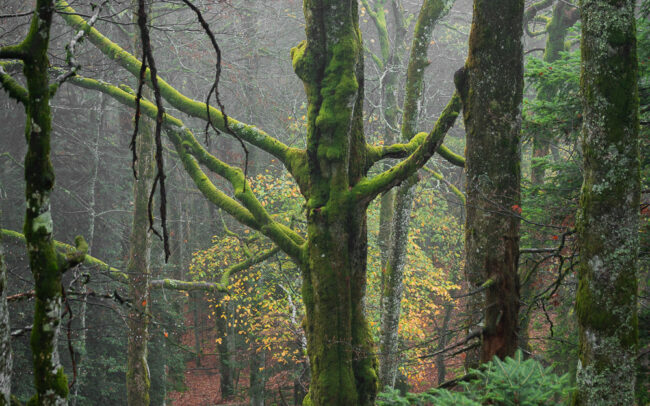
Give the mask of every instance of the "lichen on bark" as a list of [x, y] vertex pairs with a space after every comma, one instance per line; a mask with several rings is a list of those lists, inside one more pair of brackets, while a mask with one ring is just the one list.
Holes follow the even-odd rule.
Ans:
[[488, 361], [495, 355], [502, 357], [513, 354], [517, 347], [519, 296], [519, 285], [517, 273], [519, 234], [519, 220], [512, 207], [520, 204], [520, 130], [523, 81], [523, 54], [522, 43], [524, 2], [520, 0], [501, 1], [475, 0], [472, 25], [469, 41], [469, 52], [465, 67], [456, 74], [456, 85], [463, 101], [463, 113], [467, 131], [466, 158], [467, 188], [466, 249], [466, 263], [465, 274], [469, 291], [476, 291], [488, 280], [496, 281], [480, 294], [471, 295], [468, 301], [469, 330], [481, 330], [481, 350], [469, 352], [465, 362], [467, 366], [474, 367], [480, 362]]
[[638, 135], [639, 128], [638, 107], [636, 41], [634, 1], [582, 0], [580, 4], [582, 23], [581, 55], [582, 59], [581, 85], [583, 108], [582, 144], [583, 148], [584, 174], [577, 225], [580, 251], [578, 288], [576, 306], [580, 335], [579, 358], [577, 376], [577, 390], [573, 400], [574, 405], [634, 404], [635, 366], [638, 338], [637, 301], [638, 231], [640, 189]]
[[[2, 237], [0, 234], [0, 406], [6, 406], [10, 405], [11, 389], [12, 365], [11, 340], [9, 318], [9, 311], [7, 303], [7, 284], [6, 265], [2, 243]], [[0, 225], [2, 220], [2, 212], [0, 209]]]

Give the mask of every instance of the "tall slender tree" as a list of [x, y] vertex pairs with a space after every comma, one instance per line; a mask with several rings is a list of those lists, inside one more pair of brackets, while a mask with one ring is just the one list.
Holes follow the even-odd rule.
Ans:
[[638, 233], [640, 189], [638, 135], [639, 128], [638, 107], [635, 2], [631, 0], [581, 0], [580, 5], [582, 24], [581, 56], [582, 60], [581, 89], [583, 108], [583, 120], [582, 137], [584, 170], [577, 229], [580, 249], [579, 282], [576, 305], [580, 334], [580, 342], [577, 381], [578, 389], [572, 404], [579, 405], [634, 404], [635, 366], [638, 338], [637, 299]]
[[[151, 232], [149, 228], [149, 198], [154, 176], [154, 141], [152, 120], [147, 117], [138, 117], [139, 123], [134, 146], [137, 158], [134, 164], [137, 177], [134, 180], [133, 191], [134, 207], [127, 272], [129, 276], [129, 298], [133, 304], [129, 312], [128, 319], [127, 372], [126, 376], [127, 398], [128, 406], [148, 406], [150, 402], [150, 380], [147, 356], [147, 348], [149, 340], [149, 323], [151, 315], [150, 282]], [[141, 12], [150, 13], [150, 6], [145, 7], [145, 10], [139, 10], [137, 1], [133, 1], [132, 6], [134, 23], [139, 17]], [[140, 36], [134, 34], [133, 47], [135, 54], [142, 54], [142, 46]], [[152, 100], [152, 91], [143, 88], [143, 96]]]
[[513, 354], [517, 347], [519, 299], [519, 284], [517, 272], [519, 249], [519, 221], [517, 209], [520, 203], [520, 131], [523, 82], [523, 49], [522, 45], [524, 0], [507, 0], [503, 1], [475, 0], [468, 56], [465, 67], [456, 73], [456, 84], [463, 102], [463, 112], [466, 129], [467, 216], [466, 221], [466, 278], [471, 294], [468, 301], [470, 329], [481, 337], [480, 350], [469, 353], [466, 361], [470, 367], [489, 360], [495, 355], [502, 357]]
[[[404, 270], [411, 213], [414, 194], [414, 188], [418, 177], [414, 175], [395, 188], [393, 202], [388, 204], [392, 216], [387, 219], [390, 223], [390, 237], [386, 249], [385, 260], [382, 266], [382, 279], [380, 308], [381, 320], [380, 343], [380, 382], [391, 387], [395, 385], [399, 365], [398, 334], [403, 286]], [[409, 56], [403, 110], [402, 123], [400, 131], [402, 140], [408, 143], [416, 134], [424, 82], [424, 72], [429, 63], [427, 53], [432, 33], [437, 21], [448, 12], [453, 2], [448, 0], [424, 0], [414, 30], [414, 35]], [[382, 209], [386, 202], [382, 198]], [[391, 109], [397, 109], [394, 104]]]
[[[6, 265], [2, 243], [2, 239], [0, 235], [0, 406], [6, 406], [10, 404], [11, 388], [12, 366], [11, 340], [9, 318], [9, 311], [7, 303], [7, 284]], [[0, 223], [2, 220], [2, 212], [0, 209]]]
[[76, 239], [76, 249], [65, 255], [56, 251], [52, 237], [53, 225], [50, 207], [50, 198], [54, 185], [54, 172], [50, 159], [51, 114], [50, 107], [50, 98], [57, 91], [60, 81], [50, 84], [48, 51], [54, 4], [53, 0], [38, 0], [27, 36], [19, 44], [0, 48], [0, 58], [19, 59], [23, 64], [23, 71], [27, 85], [26, 89], [5, 75], [1, 83], [10, 95], [25, 106], [26, 114], [25, 134], [28, 148], [25, 159], [26, 207], [24, 233], [29, 261], [35, 284], [35, 308], [31, 339], [31, 343], [36, 393], [31, 402], [40, 405], [67, 405], [68, 388], [67, 379], [59, 359], [57, 347], [62, 308], [62, 273], [83, 261], [88, 247], [82, 236]]

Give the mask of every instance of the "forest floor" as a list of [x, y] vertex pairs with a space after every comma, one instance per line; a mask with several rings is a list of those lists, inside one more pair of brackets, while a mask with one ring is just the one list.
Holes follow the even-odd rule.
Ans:
[[[220, 365], [216, 345], [216, 331], [212, 328], [207, 329], [199, 327], [199, 330], [203, 330], [199, 335], [201, 351], [200, 363], [195, 359], [186, 362], [184, 378], [185, 391], [168, 393], [169, 405], [178, 406], [248, 405], [248, 399], [244, 396], [236, 396], [232, 399], [223, 400], [220, 389]], [[187, 331], [181, 338], [181, 344], [188, 348], [196, 348], [194, 332], [195, 323], [192, 316], [192, 312], [186, 309], [185, 314]], [[237, 384], [237, 388], [248, 388], [248, 371], [241, 371]], [[213, 322], [203, 314], [199, 316], [199, 326], [206, 326]]]

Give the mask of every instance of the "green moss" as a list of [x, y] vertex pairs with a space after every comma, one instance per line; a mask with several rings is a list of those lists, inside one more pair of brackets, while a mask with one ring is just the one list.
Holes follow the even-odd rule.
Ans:
[[[89, 26], [64, 0], [56, 0], [57, 8], [62, 11], [59, 15], [70, 25], [76, 29], [83, 28], [89, 41], [93, 43], [100, 51], [123, 67], [133, 75], [139, 77], [141, 62], [132, 55], [104, 36], [94, 28]], [[243, 140], [271, 154], [284, 163], [288, 147], [284, 144], [256, 127], [242, 123], [232, 117], [228, 117], [229, 130]], [[188, 98], [158, 76], [158, 83], [162, 97], [174, 107], [191, 116], [207, 120], [208, 115], [205, 103]], [[211, 106], [209, 112], [211, 122], [222, 131], [226, 131], [226, 128], [223, 115], [219, 109]], [[151, 85], [149, 68], [147, 69], [145, 78], [149, 86]]]
[[638, 99], [636, 85], [636, 61], [633, 1], [614, 3], [598, 0], [583, 0], [581, 11], [583, 33], [581, 87], [585, 107], [583, 131], [584, 180], [581, 196], [577, 228], [580, 246], [579, 283], [576, 307], [580, 329], [580, 363], [577, 376], [578, 392], [573, 401], [573, 405], [604, 404], [633, 404], [634, 380], [619, 380], [619, 376], [632, 376], [637, 344], [638, 324], [636, 312], [638, 232], [639, 176], [637, 140], [638, 134]]

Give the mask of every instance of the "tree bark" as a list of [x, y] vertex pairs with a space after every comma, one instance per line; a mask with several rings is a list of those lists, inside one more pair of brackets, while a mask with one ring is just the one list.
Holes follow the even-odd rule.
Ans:
[[150, 317], [150, 281], [151, 277], [149, 265], [151, 248], [151, 238], [149, 230], [148, 207], [149, 194], [153, 176], [153, 137], [149, 123], [141, 122], [136, 144], [138, 159], [136, 167], [138, 179], [134, 181], [134, 211], [130, 243], [130, 251], [127, 272], [129, 276], [129, 297], [132, 304], [128, 319], [127, 380], [127, 398], [129, 406], [148, 406], [150, 381], [149, 370], [147, 360], [148, 328]]
[[[7, 284], [6, 265], [5, 261], [1, 234], [0, 236], [0, 406], [8, 406], [10, 403], [11, 391], [12, 363], [11, 340], [9, 318], [9, 311], [7, 301]], [[0, 223], [2, 219], [2, 212], [0, 209]]]
[[250, 359], [250, 390], [249, 388], [250, 402], [251, 406], [265, 406], [265, 389], [266, 379], [264, 370], [266, 358], [264, 350], [260, 349], [259, 351], [253, 347]]
[[577, 371], [577, 391], [572, 405], [634, 404], [635, 369], [638, 340], [637, 300], [638, 235], [640, 188], [638, 136], [639, 127], [638, 108], [635, 1], [582, 0], [580, 4], [582, 23], [582, 61], [581, 84], [583, 107], [582, 141], [584, 160], [584, 175], [577, 226], [580, 252], [576, 306], [580, 335], [579, 361]]
[[360, 203], [346, 198], [346, 192], [364, 175], [365, 147], [362, 118], [363, 98], [363, 48], [358, 25], [357, 1], [330, 2], [326, 1], [304, 0], [307, 40], [292, 49], [293, 65], [298, 76], [303, 80], [308, 99], [308, 124], [307, 161], [310, 181], [307, 206], [308, 238], [305, 256], [302, 261], [303, 279], [303, 299], [306, 310], [305, 327], [312, 377], [309, 392], [302, 404], [308, 405], [373, 405], [377, 390], [377, 365], [368, 323], [365, 317], [363, 300], [365, 292], [367, 243], [366, 226], [366, 202]]
[[[151, 244], [151, 233], [149, 229], [148, 203], [154, 175], [154, 141], [152, 120], [141, 115], [135, 147], [137, 156], [136, 169], [137, 177], [134, 181], [133, 190], [134, 207], [127, 272], [129, 277], [129, 295], [132, 305], [129, 312], [128, 321], [127, 371], [126, 378], [128, 406], [148, 406], [150, 402], [150, 374], [147, 358], [147, 350], [149, 339], [149, 322], [151, 317], [150, 290], [151, 273], [150, 268]], [[142, 45], [137, 34], [134, 38], [134, 48], [137, 54], [142, 49]], [[134, 22], [137, 18], [137, 1], [131, 5], [134, 12]], [[143, 96], [151, 99], [152, 91], [143, 91]]]
[[473, 367], [480, 362], [488, 361], [495, 355], [502, 358], [513, 354], [517, 347], [519, 299], [519, 283], [517, 273], [519, 234], [519, 219], [516, 210], [520, 202], [520, 145], [519, 138], [523, 81], [522, 25], [524, 5], [522, 0], [511, 0], [496, 2], [485, 0], [475, 0], [472, 27], [469, 40], [469, 52], [465, 67], [456, 74], [456, 83], [463, 102], [463, 112], [467, 133], [466, 156], [467, 186], [466, 253], [466, 277], [469, 291], [474, 291], [490, 279], [494, 282], [483, 293], [470, 296], [468, 301], [469, 329], [482, 329], [480, 350], [468, 353], [466, 364]]

